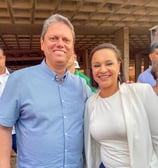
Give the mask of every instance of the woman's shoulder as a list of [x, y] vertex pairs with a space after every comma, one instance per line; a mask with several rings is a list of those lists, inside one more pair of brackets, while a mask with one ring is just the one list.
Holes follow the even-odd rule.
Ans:
[[120, 86], [123, 88], [125, 87], [133, 89], [138, 89], [151, 88], [150, 84], [146, 83], [133, 83], [127, 84], [129, 83], [125, 83]]
[[97, 98], [99, 95], [99, 91], [95, 92], [97, 93], [93, 93], [89, 98], [88, 97], [87, 104], [91, 104], [91, 105], [95, 103], [97, 99]]
[[144, 83], [133, 83], [129, 84], [125, 83], [120, 86], [120, 90], [123, 92], [135, 92], [135, 94], [140, 94], [140, 95], [148, 92], [152, 92], [153, 90], [152, 86], [150, 84]]
[[87, 102], [93, 102], [95, 99], [97, 95], [97, 93], [92, 94], [88, 99]]

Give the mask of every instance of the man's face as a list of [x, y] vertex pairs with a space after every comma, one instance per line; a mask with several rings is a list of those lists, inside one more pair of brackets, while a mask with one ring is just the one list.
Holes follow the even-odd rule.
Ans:
[[53, 70], [60, 69], [66, 69], [68, 62], [70, 58], [73, 53], [74, 49], [74, 44], [72, 32], [70, 28], [65, 24], [62, 22], [58, 22], [56, 23], [51, 23], [44, 37], [45, 38], [41, 38], [41, 49], [44, 53], [46, 58], [46, 62], [51, 69]]
[[153, 62], [157, 60], [158, 60], [158, 48], [157, 48], [149, 55], [151, 62]]
[[3, 56], [3, 52], [0, 48], [0, 74], [3, 74], [5, 71], [5, 63], [6, 59], [4, 55]]

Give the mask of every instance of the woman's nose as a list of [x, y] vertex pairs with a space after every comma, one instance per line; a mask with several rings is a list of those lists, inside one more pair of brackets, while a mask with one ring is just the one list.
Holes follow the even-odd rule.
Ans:
[[104, 65], [102, 65], [100, 69], [101, 72], [106, 72], [107, 71], [107, 67]]

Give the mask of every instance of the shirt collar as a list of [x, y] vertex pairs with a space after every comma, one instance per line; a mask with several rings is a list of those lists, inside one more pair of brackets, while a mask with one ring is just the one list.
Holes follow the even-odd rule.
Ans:
[[[58, 79], [58, 74], [54, 72], [54, 71], [49, 68], [45, 61], [45, 58], [41, 63], [42, 68], [53, 78], [51, 79], [58, 81], [59, 77]], [[62, 80], [64, 81], [67, 77], [69, 72], [68, 71], [67, 69], [65, 73], [63, 76]]]
[[5, 73], [1, 74], [0, 73], [0, 77], [8, 76], [10, 74], [7, 68], [5, 68]]
[[7, 68], [6, 69], [6, 73], [5, 74], [9, 75], [10, 74]]

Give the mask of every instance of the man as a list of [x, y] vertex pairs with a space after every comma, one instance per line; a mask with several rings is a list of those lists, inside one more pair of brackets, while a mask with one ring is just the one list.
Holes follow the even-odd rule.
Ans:
[[[84, 80], [70, 73], [67, 69], [68, 62], [74, 50], [74, 45], [75, 35], [73, 26], [67, 18], [59, 14], [55, 14], [48, 18], [44, 23], [41, 35], [41, 49], [44, 53], [45, 57], [41, 64], [31, 67], [19, 70], [11, 74], [6, 86], [4, 93], [0, 101], [0, 147], [0, 167], [9, 168], [10, 161], [9, 160], [9, 155], [11, 143], [10, 136], [12, 126], [16, 123], [17, 148], [18, 156], [17, 163], [17, 167], [22, 168], [82, 168], [83, 166], [82, 156], [83, 148], [83, 115], [85, 102], [91, 94], [91, 90], [87, 86]], [[11, 94], [13, 89], [15, 94]], [[7, 103], [7, 107], [3, 105]], [[9, 94], [11, 101], [9, 101]]]
[[[152, 65], [150, 66], [149, 67], [148, 69], [147, 69], [138, 76], [137, 82], [143, 83], [147, 83], [151, 85], [152, 86], [153, 86], [157, 83], [156, 82], [151, 73], [151, 69]], [[153, 43], [150, 47], [150, 52], [149, 56], [151, 63], [152, 64], [153, 64], [154, 61], [158, 60], [158, 43]]]
[[91, 89], [92, 92], [96, 92], [96, 89], [91, 86], [90, 82], [90, 78], [89, 77], [85, 75], [77, 69], [81, 68], [80, 67], [77, 60], [77, 55], [74, 53], [71, 57], [68, 63], [68, 70], [72, 73], [79, 76], [85, 80], [87, 84]]
[[[5, 56], [3, 48], [0, 47], [0, 98], [1, 96], [5, 86], [10, 73], [12, 73], [12, 70], [8, 69], [6, 66], [6, 56]], [[16, 155], [15, 151], [16, 153], [16, 136], [15, 129], [13, 126], [12, 135], [12, 149], [13, 147], [12, 155], [16, 156], [14, 155]]]

